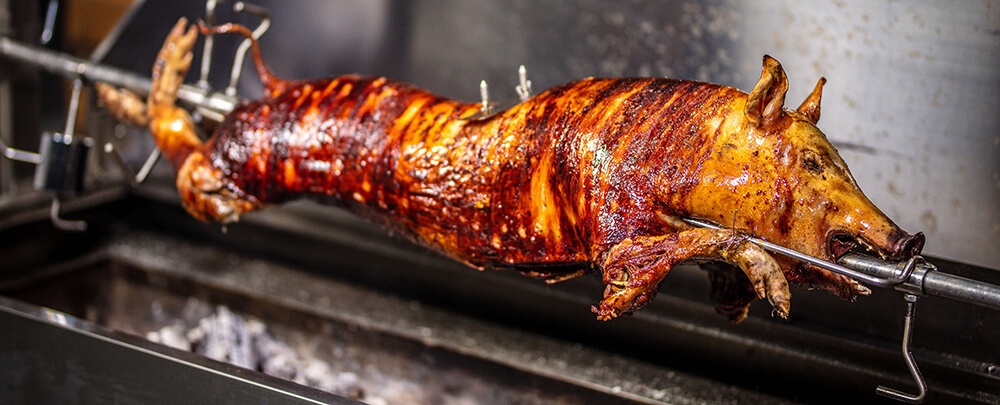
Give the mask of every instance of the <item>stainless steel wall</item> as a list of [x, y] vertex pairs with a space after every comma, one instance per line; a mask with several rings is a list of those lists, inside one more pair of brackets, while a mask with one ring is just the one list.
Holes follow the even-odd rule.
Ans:
[[[820, 75], [828, 78], [819, 126], [838, 147], [866, 194], [904, 229], [927, 233], [926, 253], [1000, 270], [1000, 1], [879, 1], [847, 0], [742, 2], [721, 0], [660, 2], [575, 0], [509, 1], [465, 0], [383, 1], [261, 0], [274, 14], [274, 25], [263, 41], [264, 55], [277, 74], [291, 78], [319, 77], [352, 72], [390, 75], [454, 98], [477, 100], [479, 80], [487, 79], [495, 99], [513, 98], [517, 66], [525, 63], [536, 90], [588, 76], [662, 76], [709, 81], [750, 90], [760, 75], [762, 55], [770, 54], [783, 63], [790, 80], [788, 103], [794, 107], [806, 96]], [[240, 84], [244, 95], [260, 94], [255, 75], [249, 73]], [[156, 16], [164, 32], [177, 17], [162, 12]], [[179, 3], [148, 0], [150, 6], [181, 8]], [[182, 3], [187, 17], [199, 17], [191, 3]], [[142, 34], [163, 36], [147, 26]]]

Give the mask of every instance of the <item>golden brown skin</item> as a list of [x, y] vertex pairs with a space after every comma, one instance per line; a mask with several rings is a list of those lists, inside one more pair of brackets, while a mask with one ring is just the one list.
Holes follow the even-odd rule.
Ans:
[[[310, 197], [347, 208], [477, 268], [513, 268], [551, 283], [599, 270], [606, 285], [603, 301], [592, 309], [604, 320], [632, 312], [650, 301], [670, 269], [679, 262], [721, 261], [737, 267], [717, 266], [711, 270], [714, 299], [720, 312], [739, 322], [754, 298], [768, 299], [779, 315], [786, 316], [790, 307], [789, 281], [820, 287], [847, 299], [868, 290], [853, 280], [783, 258], [776, 260], [744, 236], [750, 234], [830, 261], [853, 243], [833, 236], [846, 235], [887, 257], [900, 258], [919, 253], [923, 235], [907, 235], [863, 196], [837, 152], [816, 127], [823, 79], [797, 112], [782, 109], [787, 82], [778, 62], [766, 56], [761, 80], [750, 95], [726, 86], [668, 79], [588, 79], [557, 86], [487, 120], [464, 120], [478, 111], [479, 105], [446, 99], [411, 86], [383, 78], [351, 76], [303, 82], [277, 80], [264, 66], [254, 45], [255, 58], [267, 95], [235, 109], [206, 144], [198, 141], [187, 112], [174, 106], [176, 88], [189, 64], [194, 33], [182, 19], [168, 37], [154, 67], [154, 90], [148, 101], [149, 126], [162, 151], [178, 169], [177, 186], [188, 212], [205, 221], [231, 222], [246, 212], [294, 198]], [[678, 219], [688, 217], [712, 220], [731, 229], [694, 229]], [[223, 26], [202, 31], [248, 33], [240, 26]]]

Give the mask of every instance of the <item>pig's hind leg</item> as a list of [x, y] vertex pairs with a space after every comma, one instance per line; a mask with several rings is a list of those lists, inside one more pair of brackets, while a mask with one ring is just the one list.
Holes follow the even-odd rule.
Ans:
[[747, 276], [758, 298], [767, 298], [781, 317], [787, 316], [790, 304], [788, 284], [777, 263], [770, 255], [735, 231], [723, 229], [696, 228], [659, 236], [643, 236], [627, 239], [614, 246], [603, 254], [600, 263], [606, 287], [603, 300], [593, 310], [601, 320], [608, 320], [623, 314], [627, 314], [641, 307], [653, 299], [662, 280], [673, 266], [685, 260], [723, 261], [738, 266]]

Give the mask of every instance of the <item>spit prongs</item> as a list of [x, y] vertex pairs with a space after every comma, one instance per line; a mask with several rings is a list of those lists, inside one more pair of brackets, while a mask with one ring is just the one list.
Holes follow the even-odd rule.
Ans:
[[527, 101], [531, 96], [531, 82], [527, 78], [526, 69], [524, 65], [520, 65], [518, 71], [519, 85], [515, 87], [515, 89], [521, 101]]
[[[252, 35], [253, 40], [258, 40], [269, 28], [271, 21], [270, 13], [266, 8], [240, 1], [233, 4], [233, 10], [238, 13], [244, 12], [261, 17], [261, 23], [253, 30]], [[230, 80], [229, 84], [224, 93], [229, 96], [235, 96], [237, 83], [241, 75], [242, 70], [246, 54], [250, 49], [252, 42], [250, 39], [244, 39], [239, 46], [236, 52], [232, 68]]]
[[76, 120], [79, 109], [79, 101], [83, 85], [83, 81], [79, 76], [73, 80], [73, 89], [70, 98], [70, 103], [68, 108], [65, 126], [64, 135], [66, 143], [71, 143], [74, 135]]
[[912, 324], [915, 313], [915, 304], [918, 298], [917, 295], [907, 293], [904, 297], [907, 303], [907, 311], [904, 320], [904, 327], [902, 341], [902, 352], [908, 369], [918, 388], [918, 393], [915, 395], [905, 393], [901, 391], [883, 386], [878, 386], [876, 391], [879, 395], [905, 402], [916, 404], [922, 403], [925, 399], [927, 386], [914, 360], [910, 349], [910, 345], [912, 333]]
[[134, 179], [137, 184], [141, 184], [148, 176], [152, 169], [159, 160], [161, 153], [159, 148], [154, 148], [152, 152], [148, 155], [146, 160], [140, 170], [136, 175]]
[[[211, 36], [206, 36], [203, 48], [199, 79], [196, 84], [196, 86], [207, 91], [210, 87], [208, 81], [208, 77], [210, 72], [212, 55], [212, 51], [214, 43], [214, 38]], [[210, 26], [214, 25], [215, 9], [218, 2], [217, 0], [207, 0], [206, 5], [205, 20], [206, 24]]]
[[104, 152], [112, 156], [113, 160], [121, 170], [126, 180], [130, 186], [135, 187], [144, 182], [148, 175], [159, 159], [161, 155], [158, 148], [154, 148], [152, 152], [148, 155], [144, 163], [138, 173], [134, 174], [122, 155], [114, 146], [112, 142], [107, 142], [104, 146]]
[[59, 0], [50, 0], [47, 6], [43, 27], [39, 43], [42, 45], [48, 45], [54, 35], [54, 29], [59, 7]]
[[486, 115], [490, 114], [491, 107], [489, 99], [489, 95], [488, 86], [486, 80], [482, 80], [480, 84], [481, 106], [481, 114]]
[[81, 232], [87, 230], [87, 223], [83, 221], [70, 220], [62, 219], [59, 214], [61, 205], [59, 197], [55, 197], [52, 201], [50, 212], [50, 218], [52, 223], [58, 228], [65, 231], [74, 231]]

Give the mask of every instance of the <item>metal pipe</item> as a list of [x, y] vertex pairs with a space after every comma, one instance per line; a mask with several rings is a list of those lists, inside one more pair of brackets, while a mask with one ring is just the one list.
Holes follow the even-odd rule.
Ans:
[[92, 63], [86, 60], [43, 48], [24, 44], [6, 37], [0, 37], [0, 54], [14, 60], [36, 66], [55, 74], [74, 79], [80, 76], [92, 81], [100, 81], [141, 93], [148, 94], [151, 84], [150, 80], [136, 74], [119, 69]]
[[[937, 271], [935, 267], [928, 263], [919, 263], [910, 276], [902, 283], [894, 287], [896, 290], [924, 295], [932, 295], [1000, 310], [1000, 286]], [[846, 266], [877, 277], [882, 277], [898, 274], [907, 262], [889, 262], [870, 256], [854, 253], [847, 253], [837, 261]]]
[[837, 260], [839, 264], [874, 277], [881, 278], [889, 278], [901, 274], [907, 262], [890, 262], [866, 255], [854, 253], [846, 253]]
[[926, 274], [923, 281], [924, 292], [928, 294], [1000, 310], [1000, 286], [990, 284], [946, 273], [934, 271]]

